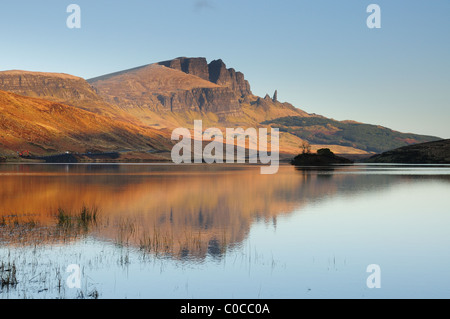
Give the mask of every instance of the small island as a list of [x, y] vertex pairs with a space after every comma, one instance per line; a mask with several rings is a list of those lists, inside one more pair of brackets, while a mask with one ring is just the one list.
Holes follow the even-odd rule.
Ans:
[[353, 161], [343, 157], [336, 156], [330, 149], [326, 148], [318, 150], [316, 154], [311, 154], [308, 148], [304, 149], [303, 153], [298, 155], [292, 161], [291, 159], [291, 164], [297, 166], [322, 166], [338, 164], [353, 164]]

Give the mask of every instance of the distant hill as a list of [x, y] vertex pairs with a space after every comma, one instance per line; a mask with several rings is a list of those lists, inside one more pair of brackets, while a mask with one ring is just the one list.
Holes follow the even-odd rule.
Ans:
[[407, 145], [424, 142], [440, 140], [438, 137], [396, 132], [387, 128], [379, 126], [347, 121], [342, 122], [322, 117], [311, 117], [307, 118], [301, 117], [284, 117], [262, 123], [278, 128], [282, 131], [295, 135], [312, 144], [319, 144], [327, 145], [331, 144], [352, 147], [370, 152], [378, 153]]
[[450, 164], [450, 139], [445, 140], [441, 140], [433, 142], [424, 143], [403, 147], [386, 152], [379, 155], [375, 155], [366, 161], [370, 163], [394, 163], [417, 164]]

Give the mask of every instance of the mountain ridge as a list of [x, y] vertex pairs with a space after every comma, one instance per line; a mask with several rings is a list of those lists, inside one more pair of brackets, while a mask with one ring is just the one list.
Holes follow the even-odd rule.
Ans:
[[[23, 71], [0, 71], [0, 89], [24, 96], [40, 98], [49, 101], [68, 105], [107, 117], [112, 121], [126, 122], [140, 129], [150, 128], [160, 132], [162, 136], [169, 136], [172, 129], [182, 127], [192, 129], [194, 120], [203, 120], [205, 126], [223, 129], [230, 127], [254, 128], [261, 127], [277, 127], [281, 128], [280, 139], [280, 150], [287, 154], [296, 155], [302, 143], [306, 141], [312, 143], [312, 149], [329, 148], [336, 154], [369, 154], [423, 141], [438, 139], [434, 137], [415, 135], [411, 138], [389, 135], [383, 127], [370, 127], [374, 135], [385, 135], [385, 139], [377, 140], [379, 145], [375, 147], [370, 146], [370, 139], [355, 128], [359, 125], [366, 125], [350, 120], [338, 122], [316, 114], [310, 114], [286, 102], [280, 103], [277, 90], [272, 96], [259, 97], [253, 94], [249, 83], [243, 73], [229, 67], [220, 59], [209, 62], [204, 58], [193, 58], [181, 57], [170, 60], [149, 64], [96, 77], [87, 80], [67, 74]], [[294, 118], [313, 123], [313, 125], [303, 126], [295, 123], [278, 125], [282, 121]], [[353, 129], [346, 134], [342, 124]]]

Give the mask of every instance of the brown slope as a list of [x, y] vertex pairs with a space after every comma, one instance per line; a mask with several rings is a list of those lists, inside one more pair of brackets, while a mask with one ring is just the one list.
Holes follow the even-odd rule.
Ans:
[[140, 127], [124, 122], [118, 121], [74, 107], [41, 99], [21, 96], [13, 93], [0, 91], [0, 150], [10, 152], [29, 150], [36, 155], [55, 153], [63, 151], [84, 152], [90, 149], [101, 151], [116, 151], [129, 149], [134, 150], [169, 149], [171, 145], [168, 141], [168, 137], [153, 129]]
[[77, 107], [113, 118], [118, 118], [138, 123], [137, 119], [129, 118], [129, 115], [114, 104], [108, 104], [98, 95], [96, 90], [84, 79], [72, 75], [57, 73], [36, 72], [16, 70], [4, 71], [0, 72], [0, 90], [11, 92], [24, 96], [40, 98]]

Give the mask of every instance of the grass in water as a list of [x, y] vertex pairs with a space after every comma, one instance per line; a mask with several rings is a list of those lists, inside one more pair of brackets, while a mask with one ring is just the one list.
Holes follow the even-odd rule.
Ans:
[[68, 229], [76, 227], [81, 227], [87, 229], [91, 226], [96, 224], [98, 219], [98, 208], [94, 207], [90, 208], [84, 205], [78, 213], [70, 213], [61, 208], [58, 209], [58, 213], [56, 217], [58, 226], [63, 228]]
[[16, 267], [15, 263], [10, 263], [6, 264], [2, 262], [0, 265], [0, 277], [1, 289], [7, 288], [7, 289], [16, 287], [18, 283], [16, 275]]

